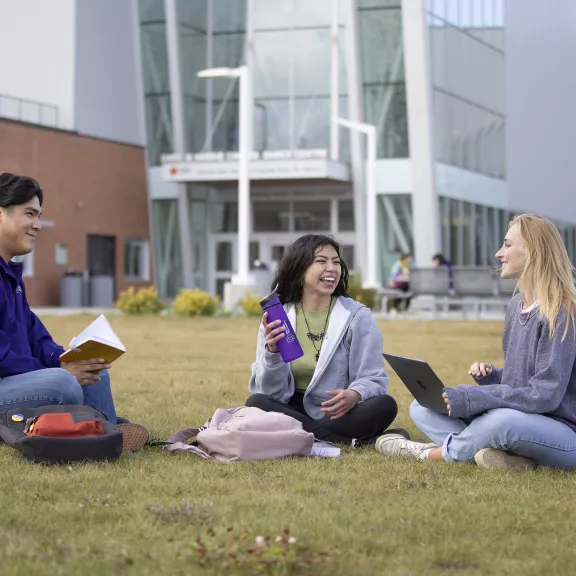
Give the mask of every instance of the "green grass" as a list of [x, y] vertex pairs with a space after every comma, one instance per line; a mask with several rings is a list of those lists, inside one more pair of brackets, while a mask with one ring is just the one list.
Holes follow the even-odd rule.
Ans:
[[[158, 574], [223, 574], [410, 575], [465, 574], [500, 575], [573, 574], [576, 558], [573, 544], [576, 513], [572, 500], [576, 483], [572, 473], [544, 470], [521, 474], [482, 470], [473, 465], [453, 465], [385, 459], [372, 449], [345, 450], [340, 459], [299, 459], [259, 463], [219, 463], [184, 454], [168, 455], [153, 447], [122, 456], [118, 463], [44, 467], [28, 464], [11, 448], [0, 446], [0, 562], [2, 575]], [[113, 366], [112, 381], [119, 414], [149, 426], [155, 438], [165, 438], [178, 429], [204, 423], [217, 407], [244, 403], [259, 320], [198, 319], [192, 320], [118, 317], [112, 323], [130, 352]], [[466, 371], [474, 359], [501, 363], [500, 323], [382, 322], [386, 351], [427, 359], [447, 384], [470, 383]], [[88, 323], [89, 317], [45, 318], [56, 340], [66, 343]], [[408, 416], [409, 394], [392, 374], [391, 390], [401, 410], [396, 423], [420, 438]], [[297, 544], [268, 546], [243, 554], [258, 535], [274, 538], [287, 527]], [[270, 549], [275, 562], [265, 563], [257, 553]], [[208, 549], [196, 550], [198, 536]]]

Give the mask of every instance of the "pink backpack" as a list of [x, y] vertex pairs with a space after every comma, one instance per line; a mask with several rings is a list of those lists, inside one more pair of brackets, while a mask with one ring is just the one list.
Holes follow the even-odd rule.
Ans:
[[[314, 442], [314, 434], [303, 431], [301, 422], [282, 413], [266, 412], [256, 407], [236, 407], [238, 408], [217, 409], [204, 427], [184, 429], [171, 436], [163, 449], [168, 452], [177, 451], [187, 451], [192, 452], [204, 458], [212, 457], [220, 461], [245, 461], [270, 460], [291, 456], [309, 456]], [[187, 443], [194, 438], [205, 450]]]

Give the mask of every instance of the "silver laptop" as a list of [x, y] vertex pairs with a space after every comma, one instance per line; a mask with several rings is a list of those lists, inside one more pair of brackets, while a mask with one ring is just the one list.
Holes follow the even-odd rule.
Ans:
[[442, 396], [445, 387], [429, 365], [424, 361], [384, 353], [383, 356], [420, 405], [435, 411], [448, 414], [448, 409]]

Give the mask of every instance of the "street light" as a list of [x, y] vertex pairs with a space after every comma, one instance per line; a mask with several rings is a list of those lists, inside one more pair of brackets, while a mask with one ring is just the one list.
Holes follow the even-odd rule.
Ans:
[[363, 287], [368, 288], [381, 288], [380, 283], [377, 279], [377, 259], [376, 255], [377, 237], [377, 221], [378, 217], [376, 199], [376, 179], [375, 171], [377, 148], [376, 133], [376, 127], [372, 125], [336, 117], [332, 117], [332, 123], [363, 133], [367, 136], [367, 186], [366, 184], [367, 197], [365, 214], [366, 226], [366, 264], [365, 277], [363, 280]]
[[238, 273], [232, 277], [232, 285], [251, 287], [255, 282], [250, 276], [249, 249], [250, 207], [249, 162], [252, 146], [252, 129], [251, 118], [249, 73], [247, 65], [236, 68], [226, 68], [226, 67], [206, 69], [197, 73], [198, 78], [239, 78], [239, 149], [238, 202]]

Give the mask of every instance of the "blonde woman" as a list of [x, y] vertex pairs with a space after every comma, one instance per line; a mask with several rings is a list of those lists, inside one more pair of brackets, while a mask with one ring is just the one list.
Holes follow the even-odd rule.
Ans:
[[446, 415], [424, 408], [415, 401], [410, 408], [411, 416], [420, 431], [432, 440], [433, 444], [416, 443], [394, 435], [380, 437], [375, 445], [378, 451], [387, 456], [406, 456], [421, 460], [444, 460], [448, 462], [475, 462], [483, 468], [530, 469], [540, 466], [568, 469], [576, 468], [576, 339], [575, 328], [576, 294], [573, 277], [573, 269], [559, 232], [549, 220], [536, 215], [520, 215], [512, 221], [501, 248], [495, 256], [501, 261], [501, 277], [518, 280], [518, 293], [510, 301], [507, 307], [503, 338], [504, 366], [501, 370], [486, 362], [475, 362], [468, 371], [480, 386], [462, 385], [446, 388], [443, 395], [450, 413]]

